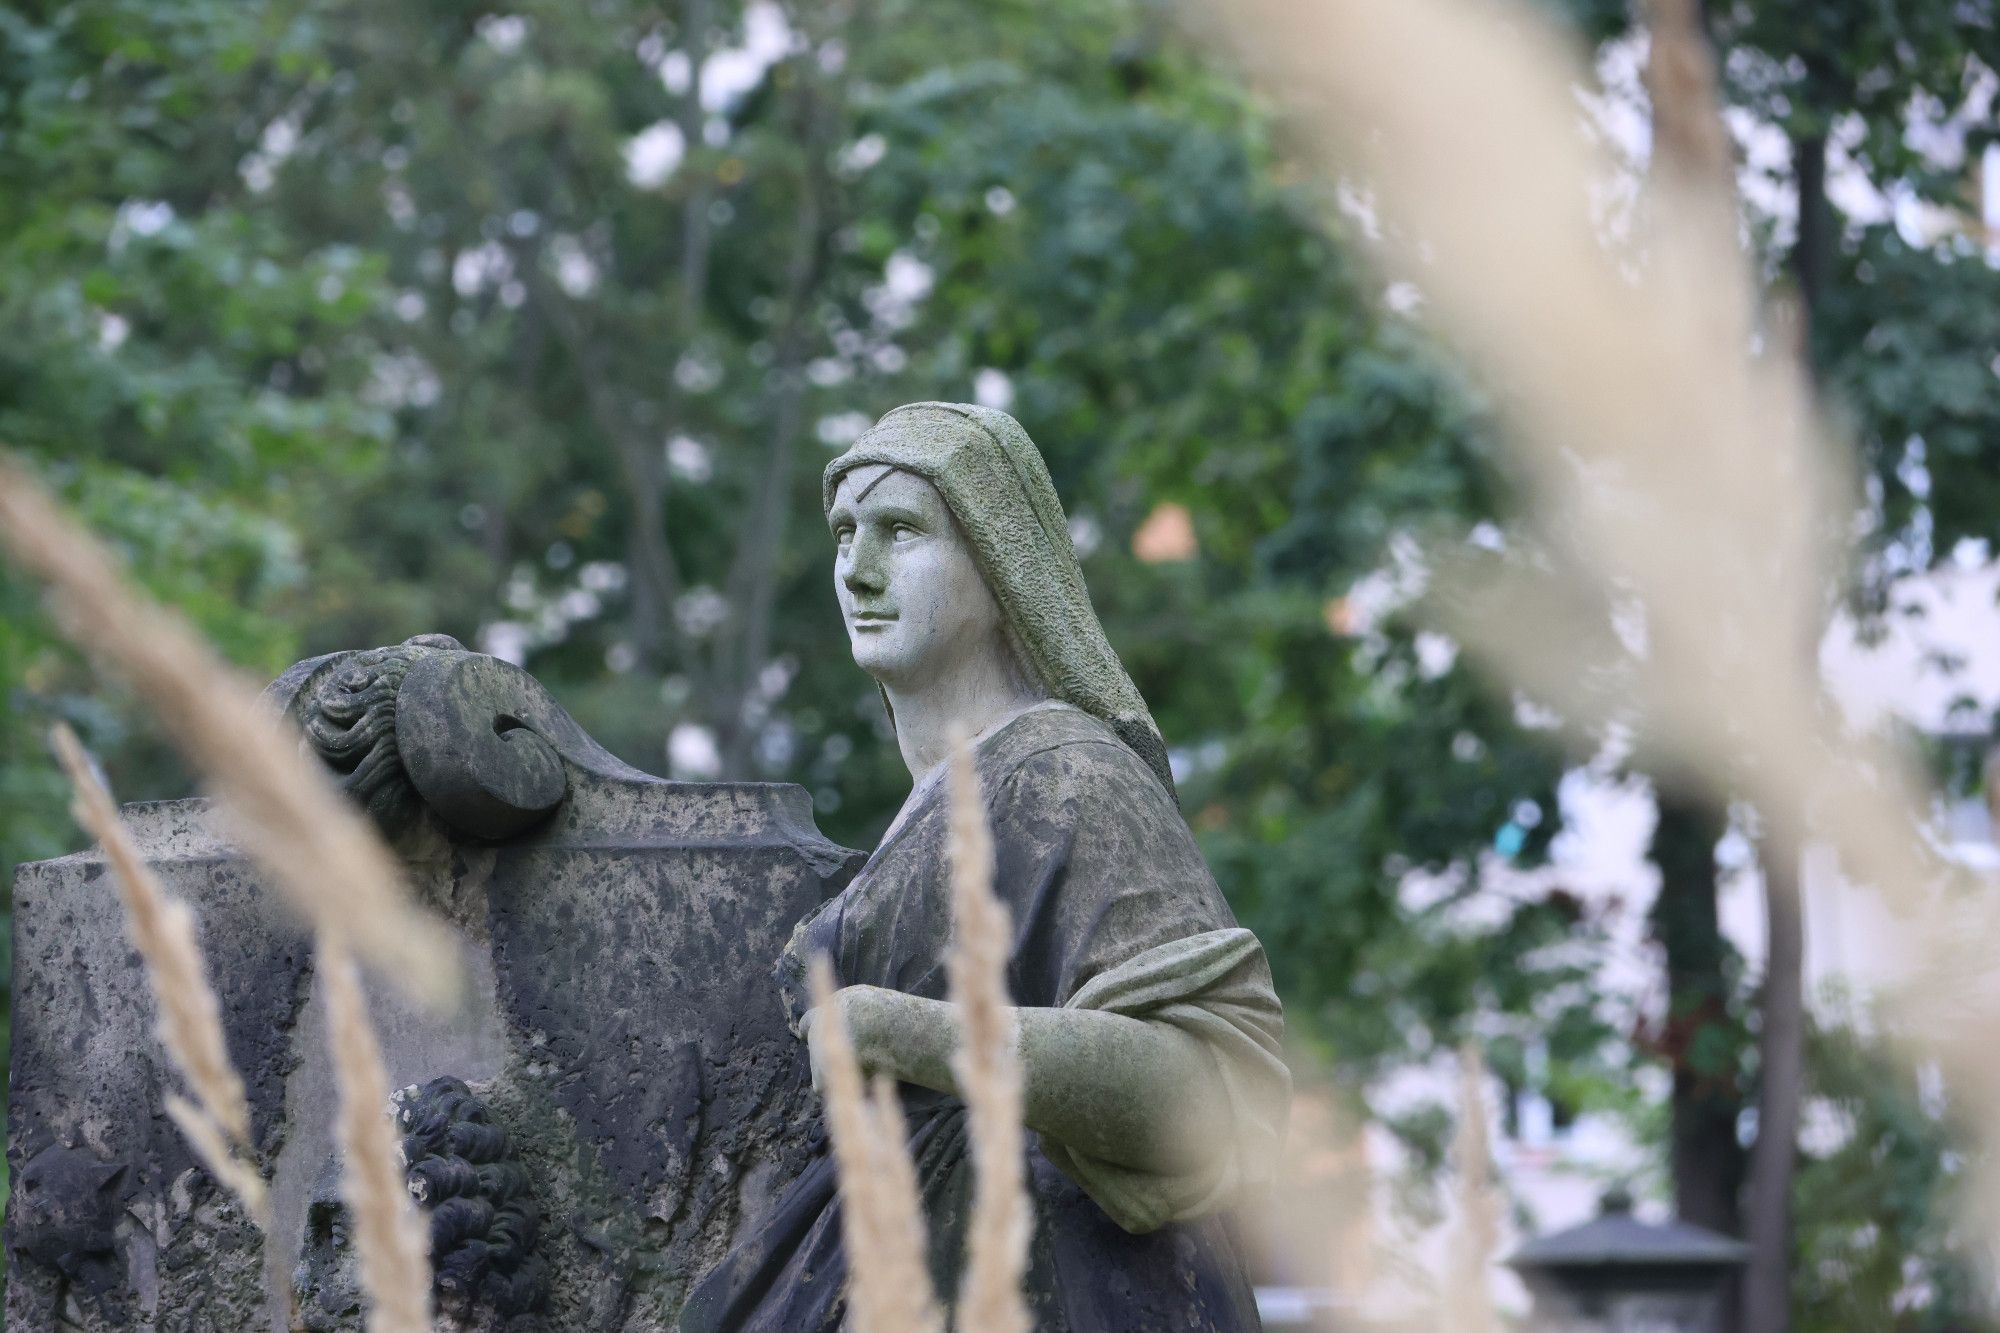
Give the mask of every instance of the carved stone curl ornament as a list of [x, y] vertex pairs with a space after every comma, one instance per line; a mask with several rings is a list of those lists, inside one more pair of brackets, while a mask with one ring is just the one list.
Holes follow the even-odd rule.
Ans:
[[310, 745], [339, 778], [342, 786], [391, 836], [404, 831], [426, 805], [453, 833], [494, 842], [518, 834], [548, 816], [569, 793], [563, 753], [581, 763], [602, 760], [623, 768], [588, 738], [530, 674], [498, 659], [470, 652], [448, 635], [421, 635], [395, 646], [310, 659], [291, 668], [270, 687], [269, 695], [296, 715]]

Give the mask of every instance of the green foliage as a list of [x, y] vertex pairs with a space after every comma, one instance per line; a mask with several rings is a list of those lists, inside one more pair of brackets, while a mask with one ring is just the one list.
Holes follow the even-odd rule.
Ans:
[[1964, 539], [1991, 543], [2000, 498], [2000, 377], [1992, 363], [1992, 350], [2000, 345], [2000, 271], [1967, 245], [1950, 243], [1933, 250], [1913, 246], [1887, 228], [1870, 228], [1854, 244], [1814, 330], [1830, 380], [1838, 387], [1842, 420], [1858, 437], [1880, 505], [1878, 540], [1904, 546], [1891, 566], [1898, 572], [1948, 555]]
[[[1915, 3], [1883, 4], [1873, 0], [1697, 0], [1720, 54], [1727, 102], [1797, 138], [1838, 133], [1846, 121], [1855, 159], [1874, 180], [1919, 183], [1954, 195], [1963, 181], [1955, 163], [1940, 171], [1904, 131], [1909, 115], [1953, 110], [1977, 82], [1968, 57], [1990, 70], [2000, 67], [2000, 7], [1991, 0], [1919, 0]], [[1593, 44], [1624, 36], [1644, 21], [1644, 8], [1630, 0], [1543, 0]], [[1973, 157], [1999, 133], [1989, 120], [1971, 124], [1966, 146]]]
[[1963, 1136], [1944, 1108], [1886, 1049], [1873, 1024], [1858, 1016], [1852, 1025], [1817, 1029], [1809, 1040], [1809, 1064], [1815, 1101], [1794, 1197], [1801, 1222], [1794, 1266], [1795, 1309], [1800, 1333], [1828, 1333], [1861, 1328], [1931, 1333], [1992, 1327], [1982, 1289], [1984, 1241], [1970, 1222], [1969, 1164], [1957, 1145]]
[[[1723, 52], [1730, 100], [1797, 137], [1830, 134], [1846, 119], [1861, 132], [1852, 150], [1874, 179], [1944, 182], [1904, 129], [1914, 99], [1922, 99], [1917, 111], [1954, 107], [1975, 81], [1968, 57], [1995, 69], [2000, 50], [2000, 7], [1990, 0], [1884, 5], [1867, 0], [1737, 0], [1709, 5], [1712, 31]], [[1991, 125], [1974, 125], [1967, 146], [1975, 156], [1995, 135]]]
[[[298, 652], [295, 599], [306, 578], [299, 533], [320, 502], [318, 487], [294, 484], [364, 465], [386, 439], [389, 422], [358, 393], [370, 361], [351, 333], [373, 302], [380, 263], [351, 246], [307, 247], [249, 199], [237, 163], [299, 60], [299, 37], [276, 8], [217, 3], [164, 6], [108, 1], [0, 10], [0, 326], [0, 444], [16, 449], [118, 548], [151, 591], [181, 608], [234, 660], [261, 673], [279, 669]], [[77, 844], [62, 785], [41, 739], [53, 720], [68, 720], [106, 760], [115, 786], [128, 798], [183, 794], [186, 780], [131, 700], [91, 673], [42, 618], [34, 593], [0, 569], [0, 891], [10, 892], [16, 862], [61, 854]]]

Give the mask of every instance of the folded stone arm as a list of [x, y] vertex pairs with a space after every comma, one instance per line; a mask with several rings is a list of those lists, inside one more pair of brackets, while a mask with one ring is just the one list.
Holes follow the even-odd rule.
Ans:
[[[1101, 1011], [1063, 1008], [1015, 1008], [1014, 1014], [1023, 1075], [1024, 1120], [1028, 1126], [1074, 1152], [1142, 1172], [1181, 1173], [1200, 1170], [1229, 1130], [1231, 1113], [1213, 1059], [1199, 1039], [1170, 1024]], [[872, 986], [849, 986], [837, 993], [863, 1067], [927, 1089], [959, 1095], [950, 1060], [959, 1038], [953, 1005]], [[808, 1014], [806, 1026], [818, 1078], [817, 1014]]]

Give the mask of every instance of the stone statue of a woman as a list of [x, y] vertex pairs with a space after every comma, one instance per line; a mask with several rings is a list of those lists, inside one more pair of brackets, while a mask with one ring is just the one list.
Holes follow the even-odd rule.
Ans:
[[[915, 789], [874, 854], [848, 888], [798, 925], [779, 968], [788, 1006], [810, 1044], [817, 1032], [803, 983], [808, 959], [828, 955], [862, 1063], [900, 1081], [940, 1297], [955, 1294], [973, 1181], [965, 1118], [949, 1065], [956, 1034], [944, 976], [951, 924], [943, 763], [954, 728], [969, 733], [995, 839], [996, 891], [1010, 910], [1015, 938], [1008, 984], [1017, 1009], [1035, 1226], [1027, 1289], [1039, 1330], [1256, 1329], [1249, 1279], [1221, 1210], [1269, 1172], [1286, 1113], [1290, 1082], [1278, 1053], [1283, 1018], [1259, 943], [1234, 920], [1179, 813], [1162, 736], [1096, 620], [1046, 466], [1023, 429], [1004, 412], [930, 402], [893, 410], [826, 470], [823, 496], [836, 547], [835, 586], [856, 662], [880, 683]], [[843, 1322], [846, 1272], [834, 1164], [822, 1149], [762, 1223], [696, 1288], [681, 1318], [686, 1330], [833, 1330]]]

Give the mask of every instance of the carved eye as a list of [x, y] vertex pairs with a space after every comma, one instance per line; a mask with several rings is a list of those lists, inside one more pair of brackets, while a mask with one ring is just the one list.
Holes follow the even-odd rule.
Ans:
[[834, 534], [837, 544], [844, 547], [850, 543], [854, 535], [854, 527], [850, 524], [841, 524], [834, 529]]
[[898, 542], [914, 539], [922, 534], [919, 530], [907, 524], [899, 523], [893, 526], [892, 533], [893, 539]]

